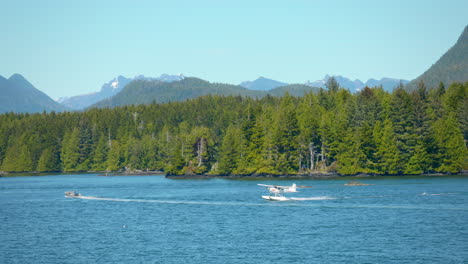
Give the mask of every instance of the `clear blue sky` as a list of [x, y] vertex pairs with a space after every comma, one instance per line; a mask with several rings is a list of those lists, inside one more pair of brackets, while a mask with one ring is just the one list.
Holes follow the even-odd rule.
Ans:
[[392, 77], [406, 79], [413, 79], [425, 71], [445, 52], [454, 44], [468, 22], [468, 0], [416, 1], [367, 1], [271, 1], [240, 0], [232, 1], [157, 1], [49, 0], [18, 0], [12, 1], [0, 0], [0, 75], [7, 78], [14, 73], [21, 73], [38, 88], [54, 98], [98, 91], [102, 84], [119, 75], [130, 77], [137, 75], [156, 76], [165, 73], [199, 77], [210, 81], [236, 84], [262, 76], [290, 83], [299, 83], [321, 79], [325, 74], [340, 75], [365, 81], [370, 78]]

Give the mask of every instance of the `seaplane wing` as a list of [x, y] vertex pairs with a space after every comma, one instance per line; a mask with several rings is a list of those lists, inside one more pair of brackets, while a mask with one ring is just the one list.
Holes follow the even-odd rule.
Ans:
[[[295, 185], [296, 184], [294, 184], [290, 186], [273, 185], [260, 184], [258, 184], [256, 185], [267, 187], [285, 188], [290, 188]], [[314, 186], [310, 186], [300, 185], [298, 186], [296, 185], [297, 188], [310, 188]]]
[[275, 187], [278, 185], [271, 185], [261, 184], [257, 184], [257, 185], [265, 187]]
[[292, 187], [294, 186], [288, 186], [274, 185], [258, 184], [260, 186], [268, 187], [272, 188], [270, 187], [281, 189], [287, 189]]
[[297, 192], [296, 188], [310, 188], [313, 186], [303, 186], [305, 185], [297, 186], [296, 184], [292, 184], [291, 186], [271, 185], [261, 184], [259, 184], [257, 185], [269, 188], [274, 188], [281, 191], [286, 192]]

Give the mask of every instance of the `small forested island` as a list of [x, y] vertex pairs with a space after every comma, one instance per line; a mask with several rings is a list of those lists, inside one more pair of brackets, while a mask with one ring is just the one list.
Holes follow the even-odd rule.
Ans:
[[374, 185], [372, 184], [368, 184], [357, 181], [350, 181], [346, 183], [343, 185], [348, 186], [365, 186]]
[[287, 95], [280, 97], [267, 96], [260, 98], [209, 95], [181, 102], [125, 106], [108, 109], [92, 109], [82, 112], [23, 114], [8, 113], [0, 115], [0, 172], [53, 172], [102, 171], [141, 170], [162, 171], [169, 175], [306, 175], [323, 172], [337, 173], [341, 175], [368, 174], [396, 174], [457, 173], [467, 168], [468, 110], [468, 83], [453, 83], [447, 88], [442, 84], [429, 90], [421, 81], [416, 89], [410, 92], [401, 85], [390, 94], [381, 88], [366, 88], [355, 94], [341, 88], [334, 78], [330, 78], [326, 88], [297, 97]]

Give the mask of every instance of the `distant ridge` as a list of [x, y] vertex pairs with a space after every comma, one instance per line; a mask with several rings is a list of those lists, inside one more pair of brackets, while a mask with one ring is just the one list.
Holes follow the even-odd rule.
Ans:
[[[383, 78], [379, 80], [374, 79], [370, 79], [365, 83], [358, 79], [354, 80], [354, 81], [348, 78], [339, 75], [333, 76], [339, 84], [342, 87], [349, 90], [351, 92], [358, 92], [367, 86], [367, 87], [371, 87], [369, 88], [382, 86], [383, 89], [391, 93], [393, 89], [400, 84], [400, 82], [404, 85], [410, 82], [407, 80], [391, 78]], [[325, 88], [325, 84], [331, 76], [327, 75], [323, 79], [312, 82], [309, 81], [305, 84], [310, 86], [315, 87]]]
[[283, 96], [287, 91], [290, 95], [297, 96], [301, 96], [310, 91], [315, 92], [319, 89], [300, 84], [295, 84], [283, 86], [267, 91], [252, 90], [236, 85], [217, 83], [213, 83], [194, 77], [187, 77], [182, 80], [168, 83], [157, 80], [136, 80], [127, 85], [121, 92], [114, 96], [99, 102], [92, 106], [100, 108], [105, 107], [114, 107], [126, 105], [158, 103], [163, 103], [177, 101], [181, 101], [207, 95], [238, 96], [246, 96], [256, 98], [260, 98], [267, 95], [278, 96]]
[[102, 85], [101, 90], [97, 92], [86, 94], [69, 97], [63, 97], [56, 100], [63, 105], [68, 107], [74, 110], [79, 110], [84, 109], [89, 106], [99, 101], [112, 96], [116, 94], [122, 90], [125, 85], [126, 85], [133, 80], [131, 78], [127, 78], [123, 76], [119, 76]]
[[[133, 78], [127, 78], [123, 76], [119, 76], [104, 84], [99, 92], [59, 99], [60, 105], [42, 92], [38, 90], [22, 76], [14, 73], [8, 80], [0, 76], [0, 113], [7, 112], [26, 112], [30, 113], [46, 111], [84, 110], [89, 107], [112, 107], [133, 104], [148, 104], [153, 102], [162, 103], [189, 99], [210, 94], [217, 95], [237, 95], [258, 98], [268, 95], [282, 96], [286, 93], [295, 96], [301, 96], [310, 91], [317, 92], [319, 88], [324, 88], [326, 82], [330, 76], [326, 75], [324, 79], [315, 82], [303, 84], [288, 84], [261, 77], [251, 82], [242, 82], [251, 89], [236, 85], [217, 83], [213, 83], [193, 77], [186, 78], [182, 75], [173, 75], [163, 74], [157, 78], [140, 75]], [[357, 92], [365, 86], [381, 86], [386, 90], [390, 91], [401, 82], [405, 85], [408, 81], [389, 78], [383, 78], [379, 80], [370, 79], [365, 84], [358, 80], [353, 81], [343, 76], [334, 76], [340, 86], [353, 92]], [[130, 86], [128, 90], [124, 88]], [[265, 91], [269, 87], [274, 87]]]
[[[81, 110], [94, 105], [99, 106], [110, 103], [112, 105], [111, 101], [117, 100], [125, 104], [121, 96], [116, 96], [123, 90], [125, 86], [134, 81], [139, 80], [169, 82], [181, 81], [185, 78], [182, 74], [176, 75], [163, 74], [158, 77], [146, 77], [142, 75], [130, 78], [119, 76], [102, 85], [101, 91], [77, 96], [59, 98], [58, 102], [67, 107], [74, 110]], [[281, 96], [287, 91], [292, 95], [301, 96], [307, 91], [314, 90], [312, 87], [318, 87], [325, 88], [325, 84], [330, 76], [326, 75], [324, 79], [311, 83], [309, 82], [303, 85], [295, 84], [290, 85], [286, 83], [270, 79], [264, 77], [260, 77], [253, 81], [247, 81], [243, 82], [239, 85], [229, 85], [222, 87], [227, 91], [220, 91], [218, 90], [212, 94], [238, 94], [248, 96], [256, 96], [254, 97], [264, 96], [265, 93], [257, 93], [249, 91], [267, 92], [272, 95]], [[382, 85], [385, 90], [390, 91], [399, 84], [400, 79], [384, 78], [377, 80], [371, 79], [365, 84], [358, 80], [353, 81], [343, 76], [335, 76], [339, 84], [344, 88], [356, 93], [365, 86], [373, 87]], [[182, 95], [176, 96], [173, 94], [178, 92], [166, 90], [157, 98], [154, 94], [150, 96], [152, 101], [161, 102], [183, 100], [187, 98], [192, 98], [196, 94], [205, 95], [213, 92], [207, 92], [208, 87], [204, 85], [197, 87], [198, 91], [189, 91], [187, 96]], [[132, 102], [134, 98], [139, 97], [131, 91], [131, 95], [126, 95]], [[117, 99], [109, 99], [115, 95]], [[248, 90], [239, 90], [239, 88], [244, 88]], [[408, 81], [402, 80], [405, 85]], [[147, 99], [135, 100], [138, 101], [144, 101]]]
[[[374, 79], [370, 79], [365, 83], [358, 79], [352, 80], [346, 77], [338, 75], [333, 76], [340, 85], [342, 87], [349, 90], [351, 92], [357, 92], [361, 90], [365, 87], [377, 87], [382, 86], [383, 89], [390, 92], [401, 83], [405, 85], [410, 82], [407, 80], [392, 78], [383, 78], [379, 80]], [[246, 81], [241, 83], [240, 86], [253, 90], [265, 91], [269, 91], [279, 87], [283, 87], [288, 86], [288, 84], [274, 80], [263, 77], [260, 77], [253, 81]], [[307, 81], [304, 85], [311, 87], [326, 88], [325, 84], [331, 76], [326, 74], [323, 79], [319, 80], [313, 82]]]
[[56, 102], [44, 93], [36, 88], [27, 80], [22, 75], [15, 73], [8, 80], [0, 75], [0, 113], [10, 112], [23, 113], [33, 113], [47, 111], [45, 112], [58, 111], [63, 111], [68, 109]]
[[447, 87], [454, 82], [464, 82], [468, 81], [468, 25], [467, 25], [454, 46], [450, 48], [447, 52], [440, 57], [438, 61], [434, 64], [425, 72], [417, 78], [411, 81], [405, 88], [408, 90], [413, 90], [417, 88], [418, 83], [422, 80], [427, 88], [434, 88], [438, 86], [440, 82], [444, 83], [445, 87]]
[[267, 93], [273, 96], [277, 96], [279, 97], [283, 96], [287, 93], [290, 95], [299, 97], [303, 96], [307, 93], [312, 91], [312, 92], [316, 93], [318, 92], [320, 88], [314, 87], [309, 86], [304, 84], [289, 84], [289, 85], [278, 87], [269, 91], [267, 91]]
[[245, 81], [239, 84], [239, 86], [241, 86], [245, 88], [253, 90], [266, 91], [279, 87], [288, 85], [289, 84], [270, 79], [264, 77], [260, 77], [253, 81]]
[[263, 94], [259, 91], [249, 90], [241, 86], [218, 83], [212, 83], [198, 78], [188, 77], [179, 81], [169, 82], [165, 82], [158, 80], [135, 80], [130, 83], [119, 93], [112, 97], [99, 102], [90, 107], [113, 107], [127, 105], [138, 104], [163, 103], [175, 101], [182, 101], [188, 99], [211, 94], [212, 95], [238, 95], [258, 97]]
[[132, 78], [128, 78], [120, 75], [117, 77], [102, 85], [101, 90], [97, 92], [87, 94], [68, 97], [59, 98], [58, 102], [65, 106], [75, 110], [81, 110], [86, 108], [100, 101], [111, 97], [117, 94], [122, 91], [125, 86], [134, 80], [159, 80], [165, 82], [170, 82], [182, 80], [185, 77], [181, 74], [177, 75], [162, 74], [158, 77], [146, 77], [142, 75], [137, 76]]
[[398, 86], [400, 83], [404, 85], [408, 84], [410, 81], [402, 79], [388, 78], [381, 78], [380, 80], [370, 79], [364, 84], [364, 88], [366, 86], [371, 88], [373, 87], [377, 87], [382, 86], [383, 89], [389, 92], [392, 92], [394, 88]]

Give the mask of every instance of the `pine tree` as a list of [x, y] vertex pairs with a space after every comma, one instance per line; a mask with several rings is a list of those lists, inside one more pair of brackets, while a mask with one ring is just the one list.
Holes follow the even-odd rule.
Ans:
[[394, 130], [392, 122], [387, 118], [382, 125], [382, 127], [378, 121], [374, 130], [374, 141], [377, 147], [377, 151], [375, 152], [374, 163], [375, 173], [386, 174], [398, 174], [402, 172], [404, 165], [401, 160], [401, 154], [396, 144], [397, 140]]
[[21, 147], [20, 145], [17, 163], [17, 171], [23, 171], [27, 172], [29, 171], [33, 171], [33, 164], [31, 152], [29, 149], [30, 148], [26, 145], [22, 145]]
[[154, 170], [158, 168], [155, 166], [157, 157], [156, 152], [157, 154], [157, 144], [156, 139], [149, 135], [144, 135], [141, 141], [142, 146], [144, 155], [143, 156], [141, 162], [142, 169], [145, 169]]
[[442, 172], [456, 173], [467, 167], [467, 149], [460, 129], [456, 118], [455, 113], [449, 113], [447, 117], [437, 120], [434, 124], [435, 139], [439, 150], [438, 156], [440, 163], [440, 167], [436, 168], [437, 171]]
[[184, 172], [184, 167], [185, 163], [183, 158], [181, 154], [181, 141], [178, 137], [174, 137], [171, 141], [171, 145], [168, 150], [168, 156], [166, 160], [166, 163], [164, 167], [164, 171], [168, 174], [173, 175], [178, 175], [186, 173], [187, 174], [193, 174], [197, 173], [193, 166], [192, 165], [192, 161], [189, 162], [191, 162]]
[[102, 171], [106, 170], [107, 165], [106, 167], [107, 156], [109, 149], [109, 139], [104, 135], [106, 134], [101, 134], [98, 141], [96, 146], [92, 155], [93, 159], [92, 164], [93, 162], [92, 169], [98, 171]]
[[315, 161], [318, 148], [320, 144], [320, 137], [319, 133], [320, 121], [325, 110], [322, 106], [319, 105], [317, 97], [312, 92], [303, 97], [297, 111], [298, 124], [300, 133], [298, 137], [300, 160], [300, 168], [307, 168], [311, 171], [316, 170]]
[[79, 163], [80, 156], [79, 149], [79, 132], [78, 128], [74, 128], [71, 132], [66, 132], [62, 142], [62, 153], [61, 158], [63, 166], [64, 171], [77, 171]]
[[405, 90], [399, 88], [394, 90], [392, 99], [390, 116], [395, 134], [396, 138], [396, 145], [400, 153], [401, 166], [407, 165], [414, 151], [418, 137], [415, 126], [416, 121], [415, 120], [414, 102], [410, 96]]
[[229, 175], [238, 167], [239, 147], [240, 130], [236, 126], [232, 125], [227, 128], [220, 150], [219, 154], [220, 158], [218, 166], [218, 170], [219, 174], [224, 175]]
[[51, 148], [46, 148], [42, 153], [38, 162], [38, 164], [36, 170], [41, 172], [60, 171], [60, 163], [59, 159], [58, 154], [54, 149], [53, 147], [49, 147]]
[[115, 140], [112, 140], [110, 144], [107, 161], [107, 166], [106, 170], [109, 171], [116, 171], [122, 168], [121, 161], [121, 149], [119, 141]]
[[408, 174], [420, 174], [424, 172], [429, 171], [431, 167], [430, 164], [429, 154], [427, 150], [431, 148], [430, 145], [432, 141], [431, 124], [431, 111], [428, 102], [428, 93], [423, 81], [421, 79], [417, 90], [413, 91], [411, 95], [413, 104], [413, 124], [414, 130], [412, 133], [415, 140], [414, 145], [411, 150], [409, 159], [404, 169], [403, 173]]
[[277, 148], [281, 158], [276, 165], [276, 170], [283, 173], [297, 173], [298, 169], [298, 140], [299, 130], [293, 98], [287, 94], [281, 99], [280, 107], [276, 111], [273, 122], [273, 139]]
[[256, 173], [261, 174], [270, 174], [273, 170], [274, 163], [273, 158], [274, 154], [273, 153], [274, 146], [273, 145], [272, 133], [270, 124], [272, 119], [272, 110], [270, 106], [264, 105], [261, 112], [256, 118], [254, 127], [252, 128], [252, 132], [249, 149], [249, 155], [248, 159], [251, 163], [249, 167]]
[[79, 132], [79, 145], [78, 143], [79, 151], [78, 149], [79, 155], [78, 164], [77, 169], [80, 171], [86, 171], [90, 169], [91, 167], [92, 158], [91, 156], [93, 143], [92, 138], [92, 133], [88, 123], [83, 121], [80, 127]]
[[430, 170], [430, 162], [429, 155], [426, 150], [424, 144], [421, 139], [419, 140], [416, 145], [412, 154], [407, 164], [404, 169], [403, 173], [406, 174], [420, 174], [422, 173]]
[[359, 139], [359, 135], [350, 129], [346, 134], [342, 135], [343, 139], [339, 146], [339, 150], [338, 154], [336, 158], [338, 162], [338, 172], [342, 174], [351, 174], [364, 173], [368, 171], [365, 169], [366, 163], [366, 157], [364, 153], [361, 148], [361, 143]]
[[325, 84], [325, 85], [330, 93], [335, 93], [339, 90], [340, 86], [338, 82], [336, 80], [334, 76], [330, 76], [332, 77], [329, 77]]
[[193, 148], [195, 141], [194, 135], [191, 132], [192, 129], [188, 123], [188, 122], [184, 121], [179, 124], [179, 136], [181, 140], [181, 155], [184, 161], [184, 166], [189, 167], [190, 167], [193, 162], [195, 158], [195, 154]]
[[130, 168], [131, 169], [141, 168], [141, 162], [143, 158], [143, 147], [138, 139], [134, 138], [135, 137], [130, 137], [128, 141], [127, 140], [125, 155], [126, 167]]
[[276, 170], [277, 166], [277, 161], [280, 153], [279, 152], [274, 139], [273, 131], [267, 129], [264, 136], [263, 141], [261, 148], [261, 154], [257, 159], [255, 165], [257, 175], [258, 174], [276, 174], [280, 173]]
[[18, 158], [19, 149], [17, 145], [12, 145], [14, 146], [9, 147], [6, 152], [5, 157], [2, 164], [1, 170], [3, 171], [10, 172], [15, 172], [20, 171], [23, 169], [19, 167]]
[[192, 160], [192, 164], [197, 167], [194, 172], [198, 174], [203, 173], [207, 171], [208, 167], [206, 166], [209, 161], [210, 154], [209, 151], [210, 147], [212, 144], [212, 136], [210, 130], [206, 127], [196, 127], [192, 129], [191, 134], [193, 150], [193, 153], [195, 157], [195, 160]]

